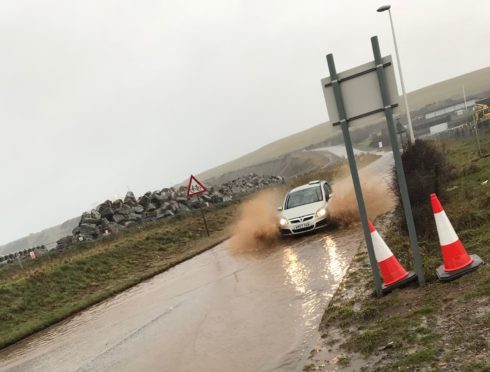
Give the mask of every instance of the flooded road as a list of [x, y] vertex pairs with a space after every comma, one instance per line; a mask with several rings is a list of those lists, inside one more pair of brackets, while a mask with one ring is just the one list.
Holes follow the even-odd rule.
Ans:
[[[153, 278], [115, 297], [90, 308], [69, 319], [30, 337], [0, 352], [0, 371], [261, 371], [301, 371], [311, 349], [317, 344], [320, 335], [317, 330], [326, 305], [332, 297], [362, 240], [362, 228], [357, 224], [348, 228], [336, 230], [324, 230], [309, 236], [287, 240], [261, 254], [231, 254], [228, 241]], [[393, 160], [391, 153], [387, 153], [361, 171], [361, 180], [375, 174], [376, 184], [386, 183]]]
[[0, 352], [0, 371], [153, 371], [300, 371], [312, 345], [318, 340], [318, 326], [326, 304], [332, 296], [362, 239], [360, 226], [355, 226], [345, 230], [325, 231], [303, 238], [286, 241], [261, 256], [230, 255], [226, 242], [149, 280], [113, 298], [99, 304], [62, 323], [58, 324]]

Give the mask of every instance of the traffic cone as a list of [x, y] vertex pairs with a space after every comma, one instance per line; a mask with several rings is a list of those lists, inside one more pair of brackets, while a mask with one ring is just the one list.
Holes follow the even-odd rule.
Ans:
[[469, 272], [477, 269], [484, 261], [477, 255], [468, 255], [462, 243], [459, 239], [442, 206], [436, 195], [433, 192], [430, 196], [435, 220], [443, 258], [443, 264], [436, 269], [437, 276], [442, 281], [448, 281], [453, 280]]
[[387, 292], [396, 287], [398, 287], [415, 279], [416, 277], [415, 273], [411, 272], [407, 272], [399, 262], [370, 221], [368, 221], [376, 259], [383, 279], [383, 286], [382, 291]]

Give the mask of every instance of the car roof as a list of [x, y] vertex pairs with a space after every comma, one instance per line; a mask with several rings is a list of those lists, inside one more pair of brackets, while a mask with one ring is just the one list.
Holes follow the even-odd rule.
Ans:
[[295, 188], [289, 191], [289, 193], [290, 193], [301, 190], [319, 186], [320, 186], [327, 181], [321, 180], [323, 181], [313, 181], [307, 184], [302, 185]]

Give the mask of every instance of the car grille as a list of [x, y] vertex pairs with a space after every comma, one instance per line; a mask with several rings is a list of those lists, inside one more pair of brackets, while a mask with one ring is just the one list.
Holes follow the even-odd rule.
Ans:
[[291, 219], [291, 220], [288, 221], [292, 224], [294, 224], [304, 222], [306, 222], [313, 219], [314, 217], [314, 215], [312, 214], [310, 215], [308, 215]]

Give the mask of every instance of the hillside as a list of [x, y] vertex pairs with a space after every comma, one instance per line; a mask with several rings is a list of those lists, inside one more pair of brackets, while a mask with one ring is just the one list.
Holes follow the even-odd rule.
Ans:
[[[280, 139], [241, 157], [206, 171], [199, 174], [199, 178], [207, 180], [218, 177], [232, 171], [237, 171], [243, 168], [257, 165], [277, 158], [284, 155], [304, 148], [314, 143], [318, 143], [318, 139], [325, 139], [336, 131], [327, 123], [323, 123], [287, 137]], [[260, 174], [260, 170], [254, 172]]]
[[286, 154], [264, 162], [257, 165], [253, 165], [236, 170], [228, 172], [220, 176], [210, 179], [206, 181], [211, 184], [219, 184], [253, 173], [260, 175], [272, 175], [284, 177], [286, 179], [326, 167], [326, 166], [339, 159], [339, 157], [327, 151], [321, 152], [300, 150], [292, 152]]
[[[206, 180], [218, 177], [229, 172], [238, 172], [242, 169], [248, 167], [250, 171], [261, 174], [261, 166], [253, 167], [265, 163], [284, 155], [323, 142], [329, 138], [340, 134], [340, 129], [331, 127], [328, 122], [326, 122], [289, 136], [278, 140], [260, 148], [255, 151], [206, 171], [199, 174], [199, 177]], [[462, 92], [462, 86], [464, 85], [467, 97], [481, 94], [490, 90], [490, 66], [482, 69], [478, 70], [413, 91], [408, 94], [409, 102], [411, 111], [416, 111], [435, 103], [440, 103], [450, 99], [463, 99]], [[400, 103], [403, 110], [403, 99], [400, 99]], [[318, 94], [322, 94], [320, 90]]]
[[55, 226], [48, 228], [36, 233], [33, 233], [27, 236], [11, 242], [0, 247], [0, 255], [3, 255], [15, 252], [36, 246], [45, 245], [50, 248], [57, 240], [68, 235], [71, 235], [72, 231], [78, 224], [80, 217], [76, 217], [66, 221], [60, 225]]
[[[419, 110], [429, 105], [443, 102], [450, 99], [458, 99], [463, 100], [463, 84], [467, 97], [468, 97], [490, 91], [490, 66], [482, 69], [458, 76], [454, 78], [430, 85], [412, 92], [408, 93], [409, 104], [411, 111]], [[400, 101], [403, 105], [403, 100]]]

